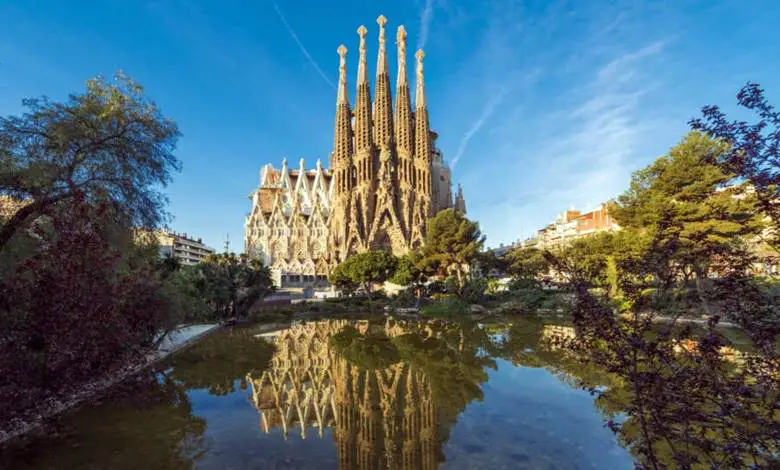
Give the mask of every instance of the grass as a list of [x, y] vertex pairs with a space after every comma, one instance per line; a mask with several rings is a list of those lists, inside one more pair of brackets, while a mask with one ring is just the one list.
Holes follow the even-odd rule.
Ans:
[[435, 317], [448, 317], [467, 314], [469, 311], [469, 305], [466, 303], [454, 297], [450, 297], [441, 300], [441, 301], [422, 307], [419, 312], [421, 315]]

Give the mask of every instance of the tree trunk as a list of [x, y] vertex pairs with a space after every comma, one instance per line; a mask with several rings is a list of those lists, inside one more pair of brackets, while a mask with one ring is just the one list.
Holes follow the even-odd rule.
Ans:
[[372, 313], [372, 300], [371, 287], [371, 283], [365, 283], [364, 286], [367, 295], [369, 308], [369, 313]]
[[0, 229], [0, 253], [4, 249], [7, 244], [19, 229], [34, 215], [40, 215], [40, 211], [55, 201], [48, 199], [43, 199], [38, 201], [35, 201], [19, 209]]
[[707, 299], [708, 295], [708, 287], [706, 284], [708, 280], [706, 275], [706, 271], [700, 267], [696, 266], [694, 268], [696, 287], [697, 293], [703, 309], [708, 316], [712, 315], [711, 314], [711, 310]]

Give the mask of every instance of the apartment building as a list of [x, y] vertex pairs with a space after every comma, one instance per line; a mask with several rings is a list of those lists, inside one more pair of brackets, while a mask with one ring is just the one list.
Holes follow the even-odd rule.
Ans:
[[603, 203], [595, 210], [584, 213], [574, 209], [567, 210], [558, 215], [553, 222], [537, 232], [536, 236], [524, 241], [521, 245], [527, 247], [548, 248], [567, 244], [574, 240], [590, 236], [600, 232], [619, 230], [619, 226], [610, 214], [609, 203]]
[[209, 255], [214, 254], [216, 250], [205, 245], [200, 238], [194, 238], [185, 233], [179, 233], [168, 230], [161, 230], [154, 233], [160, 246], [160, 252], [161, 256], [169, 256], [178, 260], [184, 265], [194, 265], [199, 263], [205, 259]]

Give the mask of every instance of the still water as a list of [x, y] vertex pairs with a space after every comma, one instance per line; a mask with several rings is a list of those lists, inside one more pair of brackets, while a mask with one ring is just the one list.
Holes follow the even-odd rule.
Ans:
[[48, 436], [18, 445], [0, 459], [0, 467], [18, 469], [94, 468], [99, 469], [254, 469], [451, 468], [620, 469], [633, 467], [633, 459], [603, 422], [611, 410], [580, 387], [583, 383], [608, 387], [611, 379], [597, 370], [585, 370], [571, 354], [558, 350], [547, 340], [551, 335], [571, 333], [569, 327], [525, 320], [506, 325], [382, 319], [357, 321], [336, 320], [299, 323], [265, 334], [258, 326], [222, 330], [168, 360], [165, 364], [123, 386], [107, 399], [62, 417]]

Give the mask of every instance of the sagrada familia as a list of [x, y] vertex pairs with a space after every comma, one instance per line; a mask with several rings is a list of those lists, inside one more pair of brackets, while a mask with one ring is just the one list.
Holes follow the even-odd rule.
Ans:
[[379, 27], [379, 43], [374, 98], [372, 102], [366, 57], [366, 28], [362, 25], [357, 30], [360, 40], [355, 106], [351, 107], [347, 87], [346, 48], [343, 44], [337, 49], [340, 59], [334, 139], [328, 170], [318, 160], [315, 169], [307, 171], [302, 158], [298, 169], [290, 169], [285, 159], [279, 171], [269, 164], [262, 168], [259, 187], [251, 194], [252, 208], [245, 221], [245, 252], [260, 259], [281, 277], [281, 285], [324, 281], [333, 266], [351, 254], [368, 250], [385, 249], [399, 256], [424, 243], [427, 221], [442, 209], [453, 208], [465, 213], [465, 202], [460, 185], [453, 201], [450, 171], [436, 145], [437, 134], [430, 129], [425, 91], [422, 49], [416, 52], [416, 90], [413, 110], [407, 73], [406, 32], [402, 25], [397, 32], [398, 69], [394, 104], [387, 61], [385, 29], [387, 19], [381, 15], [377, 20]]

